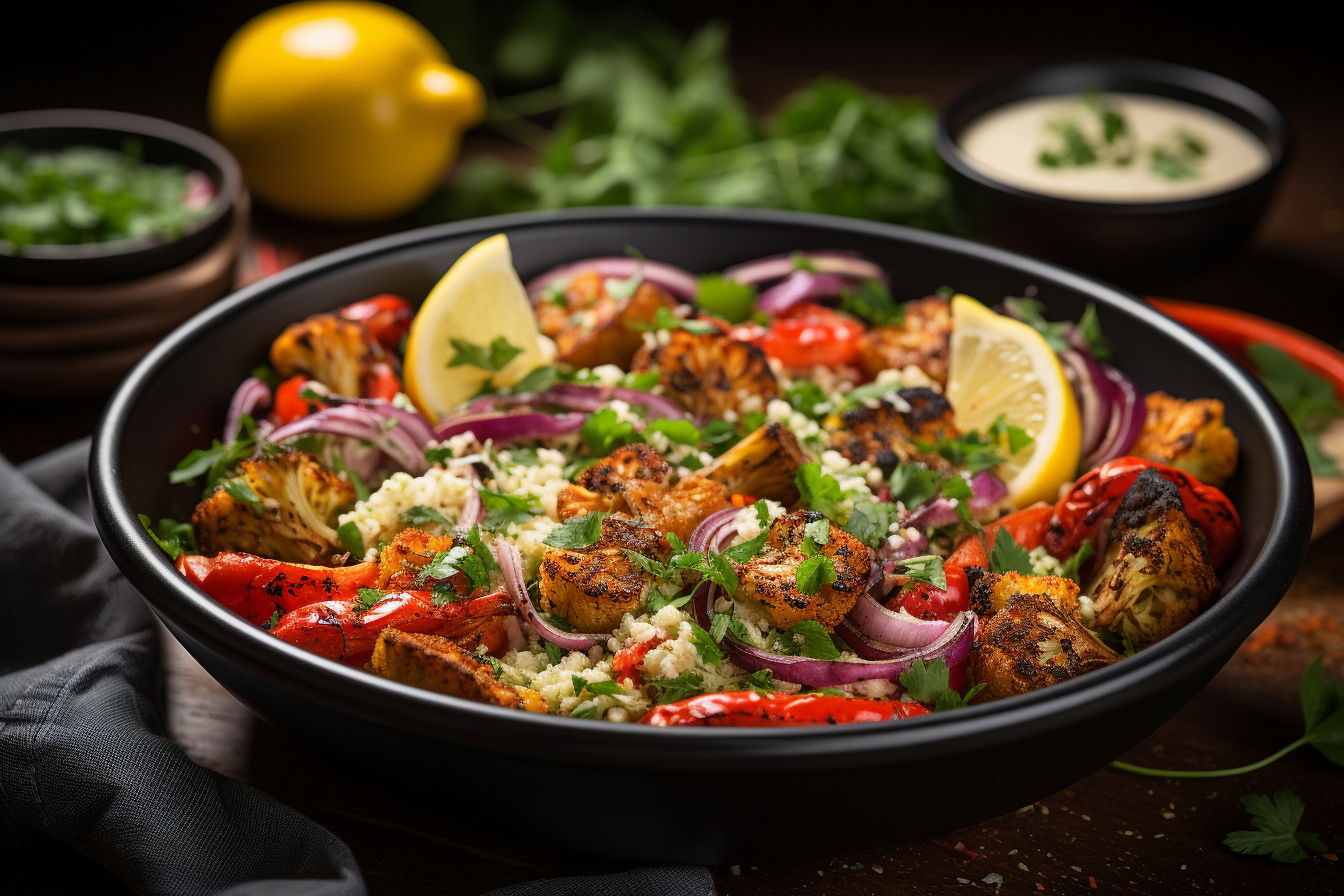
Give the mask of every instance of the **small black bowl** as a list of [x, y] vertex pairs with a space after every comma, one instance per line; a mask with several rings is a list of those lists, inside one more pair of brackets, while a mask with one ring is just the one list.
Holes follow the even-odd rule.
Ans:
[[[95, 522], [113, 559], [166, 625], [207, 671], [265, 720], [327, 755], [393, 757], [406, 768], [441, 770], [417, 778], [417, 787], [441, 783], [461, 805], [489, 805], [519, 837], [633, 861], [728, 864], [762, 856], [821, 856], [898, 842], [982, 822], [1049, 795], [1104, 766], [1163, 724], [1212, 677], [1283, 596], [1306, 550], [1312, 519], [1311, 481], [1301, 443], [1279, 405], [1231, 357], [1138, 299], [1103, 283], [1009, 252], [931, 233], [845, 218], [761, 210], [673, 208], [667, 209], [581, 209], [481, 219], [402, 233], [306, 261], [218, 302], [169, 335], [128, 376], [110, 401], [92, 446], [90, 473]], [[498, 232], [509, 235], [515, 266], [525, 279], [564, 262], [638, 247], [650, 257], [700, 272], [791, 250], [852, 249], [872, 258], [891, 274], [897, 297], [918, 297], [944, 283], [991, 302], [1033, 284], [1054, 318], [1076, 318], [1091, 301], [1114, 348], [1114, 362], [1144, 390], [1220, 399], [1241, 444], [1240, 470], [1226, 486], [1244, 521], [1241, 550], [1222, 572], [1224, 595], [1185, 628], [1130, 658], [1079, 678], [1010, 699], [904, 721], [781, 729], [651, 728], [520, 712], [420, 690], [318, 656], [270, 635], [191, 586], [144, 531], [135, 514], [187, 519], [200, 491], [167, 483], [167, 470], [220, 431], [231, 395], [285, 325], [381, 291], [421, 297], [470, 246]], [[577, 819], [625, 817], [634, 810], [637, 821], [601, 836]], [[556, 786], [575, 796], [554, 807], [538, 797]], [[792, 819], [807, 827], [801, 836], [782, 836]]]
[[[1188, 67], [1155, 61], [1120, 59], [1033, 67], [979, 83], [956, 96], [940, 113], [935, 147], [947, 165], [952, 188], [977, 237], [1094, 273], [1136, 289], [1204, 269], [1234, 253], [1251, 233], [1269, 203], [1290, 149], [1290, 132], [1284, 116], [1265, 97], [1227, 78]], [[1259, 178], [1223, 192], [1182, 200], [1140, 203], [1077, 200], [1046, 195], [1000, 182], [976, 167], [960, 150], [957, 142], [967, 127], [986, 113], [1005, 104], [1034, 97], [1077, 95], [1088, 89], [1151, 95], [1186, 102], [1218, 113], [1247, 129], [1269, 148], [1271, 165]]]
[[77, 284], [108, 283], [144, 277], [182, 265], [214, 245], [230, 225], [242, 180], [238, 164], [223, 146], [205, 135], [180, 125], [150, 117], [104, 110], [52, 109], [0, 115], [0, 146], [15, 143], [31, 152], [56, 151], [82, 144], [121, 151], [127, 139], [138, 141], [146, 164], [177, 165], [203, 172], [214, 184], [215, 194], [204, 214], [175, 238], [151, 237], [74, 245], [28, 245], [17, 251], [8, 242], [0, 242], [0, 282], [34, 284]]

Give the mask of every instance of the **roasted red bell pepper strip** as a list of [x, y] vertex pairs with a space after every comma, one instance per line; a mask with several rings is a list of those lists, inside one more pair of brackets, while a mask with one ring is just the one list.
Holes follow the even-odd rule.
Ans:
[[963, 541], [944, 562], [944, 570], [959, 569], [976, 566], [989, 569], [989, 555], [1000, 528], [1007, 530], [1016, 543], [1029, 550], [1043, 545], [1055, 509], [1047, 504], [1014, 512], [986, 525], [981, 533], [973, 534]]
[[640, 723], [661, 727], [686, 725], [695, 726], [768, 727], [842, 724], [890, 720], [928, 714], [932, 711], [920, 704], [888, 700], [873, 700], [818, 694], [799, 695], [765, 694], [752, 690], [733, 692], [711, 693], [656, 707], [643, 717]]
[[404, 298], [391, 294], [382, 294], [341, 308], [339, 314], [342, 318], [362, 323], [371, 336], [386, 348], [395, 352], [399, 351], [402, 337], [408, 332], [413, 315], [410, 303]]
[[389, 592], [366, 610], [358, 600], [325, 601], [297, 609], [282, 617], [272, 632], [278, 638], [328, 658], [361, 664], [371, 655], [379, 633], [390, 628], [407, 632], [436, 634], [448, 637], [460, 637], [476, 630], [491, 618], [510, 615], [515, 612], [513, 598], [502, 592], [435, 606], [429, 591]]
[[347, 567], [333, 568], [282, 562], [245, 553], [222, 553], [214, 557], [184, 554], [177, 559], [177, 567], [188, 580], [222, 605], [256, 624], [267, 623], [278, 609], [282, 616], [296, 609], [324, 601], [354, 599], [360, 588], [376, 586], [380, 569], [375, 561]]
[[311, 401], [300, 396], [304, 386], [310, 380], [308, 376], [301, 374], [289, 378], [276, 387], [271, 415], [273, 423], [281, 427], [327, 407], [324, 403]]
[[364, 378], [362, 386], [365, 398], [373, 398], [391, 401], [402, 388], [402, 384], [391, 364], [383, 361], [373, 363], [369, 374]]
[[1240, 541], [1241, 525], [1237, 509], [1221, 490], [1200, 482], [1184, 471], [1137, 457], [1122, 457], [1107, 462], [1084, 475], [1056, 505], [1045, 544], [1050, 553], [1061, 559], [1072, 555], [1083, 543], [1096, 535], [1104, 520], [1113, 515], [1119, 500], [1144, 470], [1152, 468], [1178, 487], [1187, 514], [1203, 533], [1207, 544], [1210, 565], [1216, 570], [1235, 552]]

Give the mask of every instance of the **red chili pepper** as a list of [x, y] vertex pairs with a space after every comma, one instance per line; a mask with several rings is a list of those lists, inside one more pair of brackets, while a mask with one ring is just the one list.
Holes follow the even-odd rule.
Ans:
[[640, 667], [644, 659], [651, 650], [666, 640], [662, 637], [656, 636], [647, 641], [636, 643], [617, 652], [612, 661], [612, 678], [618, 682], [628, 678], [636, 688], [643, 684]]
[[222, 605], [256, 624], [266, 623], [277, 610], [283, 615], [300, 608], [323, 601], [354, 599], [361, 587], [375, 587], [380, 569], [375, 561], [347, 567], [332, 568], [282, 562], [245, 553], [228, 552], [212, 557], [184, 554], [178, 558], [177, 567], [188, 580]]
[[362, 323], [373, 338], [389, 350], [399, 352], [401, 339], [408, 331], [414, 315], [409, 302], [404, 298], [391, 294], [383, 294], [341, 308], [339, 314], [342, 318]]
[[380, 361], [371, 365], [371, 372], [366, 376], [363, 384], [364, 398], [377, 398], [391, 401], [398, 392], [402, 391], [402, 383], [390, 364]]
[[947, 589], [939, 589], [928, 583], [915, 583], [887, 602], [887, 608], [897, 612], [901, 607], [918, 619], [933, 620], [949, 620], [956, 614], [969, 608], [969, 583], [963, 568], [945, 566], [944, 570], [947, 581]]
[[932, 711], [920, 704], [888, 700], [873, 700], [818, 694], [797, 695], [764, 694], [753, 690], [707, 694], [656, 707], [643, 717], [640, 723], [662, 727], [683, 725], [696, 726], [768, 727], [841, 724], [890, 720], [928, 714]]
[[324, 403], [311, 401], [300, 396], [304, 384], [311, 380], [308, 376], [300, 374], [286, 380], [276, 387], [271, 415], [275, 424], [281, 426], [296, 421], [328, 406]]
[[1216, 570], [1234, 553], [1239, 543], [1241, 531], [1239, 514], [1232, 503], [1221, 490], [1203, 483], [1181, 470], [1137, 457], [1121, 457], [1105, 463], [1081, 477], [1067, 495], [1056, 505], [1045, 543], [1051, 554], [1062, 559], [1072, 555], [1083, 543], [1097, 534], [1105, 519], [1113, 516], [1120, 499], [1143, 471], [1152, 468], [1178, 487], [1187, 514], [1203, 533], [1207, 544], [1210, 565]]
[[989, 569], [989, 555], [1000, 528], [1006, 529], [1017, 544], [1031, 550], [1044, 544], [1054, 511], [1053, 507], [1044, 505], [1024, 509], [1004, 516], [985, 526], [981, 533], [973, 534], [963, 541], [943, 563], [945, 573], [952, 569], [963, 569], [974, 566]]

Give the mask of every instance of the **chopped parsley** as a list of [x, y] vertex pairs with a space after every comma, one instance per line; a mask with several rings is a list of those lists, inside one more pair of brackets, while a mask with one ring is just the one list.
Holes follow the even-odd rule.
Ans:
[[643, 441], [643, 437], [632, 422], [620, 419], [613, 408], [604, 408], [588, 415], [579, 433], [592, 454], [601, 458], [622, 445]]
[[828, 518], [836, 518], [839, 506], [843, 500], [843, 494], [837, 479], [828, 473], [823, 472], [818, 462], [809, 462], [801, 466], [795, 478], [795, 482], [800, 494], [800, 500], [807, 508], [821, 513]]
[[784, 633], [801, 640], [801, 655], [810, 658], [824, 660], [838, 660], [841, 654], [834, 643], [829, 632], [816, 620], [807, 619], [799, 622]]
[[1313, 475], [1321, 477], [1339, 476], [1341, 472], [1336, 462], [1320, 448], [1319, 436], [1332, 421], [1344, 415], [1344, 406], [1338, 401], [1333, 387], [1329, 381], [1309, 371], [1284, 351], [1267, 343], [1251, 343], [1244, 352], [1256, 369], [1262, 382], [1283, 407], [1294, 424], [1308, 457]]
[[655, 702], [660, 705], [679, 701], [702, 693], [705, 688], [703, 676], [690, 671], [684, 671], [676, 679], [653, 679], [646, 683], [655, 690]]
[[724, 655], [714, 638], [694, 621], [690, 621], [691, 631], [691, 642], [701, 659], [706, 665], [713, 666], [723, 661]]
[[490, 372], [498, 372], [523, 351], [520, 347], [514, 345], [502, 336], [497, 336], [487, 347], [456, 338], [451, 338], [450, 342], [455, 351], [454, 355], [447, 363], [446, 367], [471, 366]]
[[640, 330], [649, 331], [683, 329], [692, 334], [703, 335], [718, 333], [720, 329], [715, 325], [705, 321], [678, 318], [665, 306], [659, 305], [655, 312], [654, 320], [648, 323], [640, 322], [634, 322], [628, 325]]
[[944, 660], [939, 658], [927, 662], [919, 658], [913, 662], [910, 669], [899, 676], [899, 681], [908, 695], [920, 703], [933, 704], [936, 712], [948, 711], [964, 706], [986, 686], [982, 684], [971, 685], [964, 696], [949, 686], [949, 670]]
[[813, 420], [820, 420], [833, 410], [833, 402], [820, 386], [810, 380], [802, 379], [795, 382], [784, 396], [794, 410]]
[[446, 529], [451, 528], [452, 524], [439, 510], [423, 505], [414, 505], [403, 514], [403, 518], [408, 525], [417, 526], [428, 523], [440, 525]]
[[537, 394], [546, 392], [557, 380], [557, 369], [551, 365], [543, 365], [533, 369], [509, 389], [512, 394]]
[[530, 495], [522, 496], [498, 493], [482, 486], [479, 491], [482, 504], [486, 510], [486, 515], [481, 525], [488, 529], [496, 530], [501, 529], [510, 524], [523, 524], [544, 512], [536, 503], [537, 497]]
[[899, 519], [900, 509], [896, 503], [886, 502], [879, 502], [863, 499], [856, 502], [843, 528], [848, 533], [856, 538], [872, 549], [877, 550], [890, 535], [890, 526]]
[[816, 595], [822, 587], [836, 581], [836, 573], [833, 561], [825, 555], [818, 553], [800, 562], [795, 575], [795, 583], [799, 591], [806, 595]]
[[869, 280], [864, 282], [854, 291], [842, 291], [840, 298], [840, 309], [854, 315], [872, 326], [901, 326], [905, 317], [905, 307], [894, 300], [886, 286], [879, 281]]
[[571, 517], [552, 530], [543, 541], [546, 546], [558, 548], [586, 548], [596, 543], [601, 536], [602, 520], [608, 515], [604, 512], [596, 511], [584, 515]]
[[1000, 414], [991, 425], [987, 434], [1001, 446], [1006, 445], [1009, 457], [1013, 456], [1034, 442], [1035, 438], [1023, 429], [1007, 423], [1005, 414]]
[[896, 566], [897, 571], [906, 576], [912, 581], [930, 584], [941, 590], [946, 590], [947, 586], [942, 558], [936, 555], [922, 555], [898, 562]]
[[1055, 322], [1047, 321], [1044, 316], [1045, 304], [1038, 299], [1026, 297], [1004, 297], [1003, 304], [1013, 316], [1035, 329], [1057, 353], [1073, 348], [1066, 336], [1074, 327], [1086, 342], [1093, 356], [1099, 360], [1107, 360], [1112, 355], [1102, 331], [1094, 303], [1089, 302], [1076, 325], [1067, 321]]
[[678, 597], [670, 599], [664, 597], [660, 594], [655, 593], [649, 597], [645, 611], [651, 615], [655, 614], [667, 606], [671, 606], [675, 608], [679, 608], [685, 605], [691, 599], [692, 595], [688, 594], [682, 595]]
[[939, 492], [939, 476], [925, 467], [912, 464], [897, 464], [889, 478], [890, 498], [892, 502], [901, 502], [908, 508], [913, 508], [923, 504], [934, 497]]
[[178, 522], [169, 518], [161, 518], [157, 524], [152, 526], [150, 518], [143, 514], [138, 514], [138, 519], [153, 541], [175, 561], [182, 553], [197, 553], [192, 525], [187, 522]]
[[338, 540], [347, 551], [358, 558], [363, 558], [366, 549], [363, 541], [363, 537], [357, 524], [352, 520], [339, 526], [336, 531]]
[[700, 429], [688, 420], [681, 420], [659, 419], [648, 425], [645, 431], [662, 433], [671, 441], [675, 443], [692, 446], [698, 446], [701, 440]]
[[174, 484], [195, 484], [204, 477], [204, 495], [212, 492], [225, 480], [229, 478], [236, 466], [253, 455], [257, 445], [255, 422], [251, 416], [242, 413], [239, 418], [236, 430], [236, 440], [227, 446], [217, 439], [213, 441], [210, 448], [192, 450], [169, 474], [169, 483]]
[[1003, 462], [1004, 458], [998, 453], [996, 444], [977, 431], [973, 430], [954, 438], [943, 438], [935, 442], [916, 440], [916, 445], [923, 451], [935, 451], [954, 465], [972, 474], [994, 467]]
[[1075, 553], [1062, 564], [1061, 576], [1072, 580], [1081, 586], [1081, 569], [1084, 563], [1095, 555], [1095, 550], [1090, 542], [1084, 542]]
[[264, 516], [264, 508], [259, 497], [247, 482], [242, 478], [227, 480], [223, 486], [223, 491], [238, 501], [248, 505], [257, 516]]
[[719, 317], [733, 324], [741, 323], [750, 317], [757, 298], [756, 289], [750, 285], [728, 280], [717, 274], [710, 274], [699, 277], [695, 303], [712, 315]]
[[1015, 572], [1030, 576], [1035, 574], [1029, 551], [1017, 543], [1006, 527], [1000, 527], [996, 534], [990, 557], [991, 572], [998, 573]]
[[362, 613], [369, 610], [386, 596], [386, 592], [382, 590], [373, 588], [361, 587], [354, 602], [354, 609], [358, 612]]

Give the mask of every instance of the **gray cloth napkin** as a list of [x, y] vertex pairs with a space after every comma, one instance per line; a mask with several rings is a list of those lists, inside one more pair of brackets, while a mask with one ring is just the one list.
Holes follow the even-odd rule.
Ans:
[[[88, 440], [63, 448], [16, 468], [0, 456], [0, 849], [15, 849], [33, 837], [55, 837], [96, 861], [136, 892], [150, 894], [227, 894], [231, 896], [363, 896], [367, 892], [355, 858], [344, 842], [302, 815], [250, 787], [194, 764], [164, 734], [151, 697], [158, 663], [158, 645], [149, 610], [104, 551], [89, 515], [86, 475]], [[494, 891], [488, 896], [714, 896], [711, 875], [703, 868], [650, 868], [609, 875], [530, 882]]]

